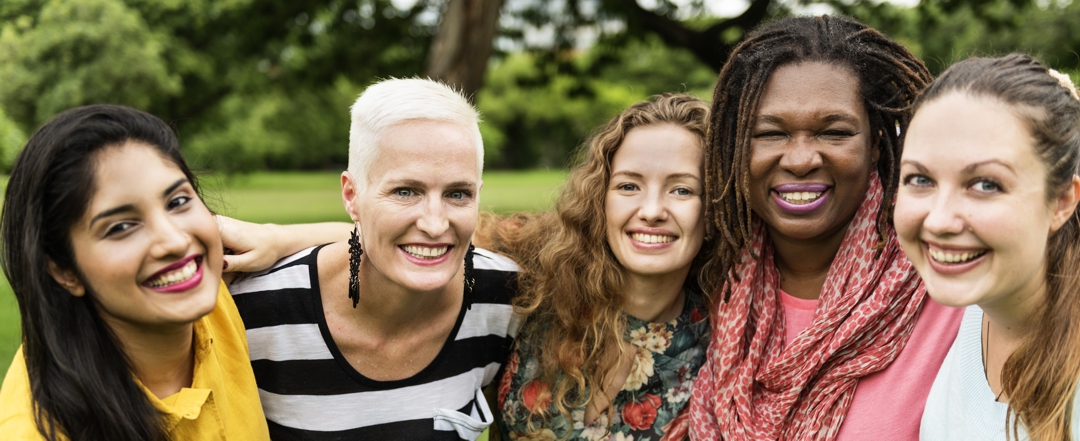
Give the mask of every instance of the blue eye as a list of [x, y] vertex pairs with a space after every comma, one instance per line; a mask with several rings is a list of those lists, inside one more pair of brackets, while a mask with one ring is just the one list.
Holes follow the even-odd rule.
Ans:
[[460, 201], [469, 199], [473, 195], [469, 192], [460, 190], [458, 191], [452, 191], [447, 194], [447, 197], [451, 199]]
[[911, 174], [904, 177], [903, 181], [905, 185], [913, 186], [918, 187], [926, 187], [932, 185], [932, 180], [924, 175], [916, 174]]
[[985, 179], [977, 181], [971, 186], [975, 191], [989, 193], [998, 192], [1002, 190], [1001, 186], [997, 183], [991, 180]]
[[414, 190], [406, 188], [400, 188], [394, 190], [394, 195], [403, 198], [413, 197], [416, 193]]
[[674, 189], [674, 193], [680, 196], [688, 196], [693, 195], [693, 191], [691, 189], [683, 187], [682, 187]]
[[638, 186], [634, 184], [629, 183], [625, 183], [623, 184], [619, 184], [616, 188], [617, 190], [626, 191], [634, 191], [638, 190]]

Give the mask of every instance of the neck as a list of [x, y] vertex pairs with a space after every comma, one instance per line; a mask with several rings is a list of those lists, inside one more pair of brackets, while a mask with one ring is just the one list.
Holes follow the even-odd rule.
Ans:
[[349, 271], [348, 266], [348, 254], [344, 252], [334, 253], [332, 249], [328, 254], [335, 256], [334, 273], [339, 274], [333, 279], [341, 282], [322, 288], [333, 294], [323, 296], [325, 306], [335, 308], [340, 315], [362, 327], [373, 335], [391, 336], [426, 326], [433, 319], [449, 310], [458, 311], [462, 304], [464, 291], [464, 265], [446, 286], [434, 291], [413, 291], [389, 279], [366, 260], [361, 262], [358, 274], [359, 282], [359, 301], [355, 308], [347, 295]]
[[[1045, 281], [1043, 277], [1033, 277], [1026, 287], [1010, 295], [1004, 296], [991, 302], [978, 303], [984, 314], [982, 344], [983, 366], [989, 386], [999, 402], [1008, 402], [1009, 398], [1004, 392], [1001, 376], [1006, 362], [1036, 327], [1040, 308], [1045, 300]], [[1046, 274], [1042, 270], [1037, 274]]]
[[644, 276], [630, 275], [626, 290], [622, 312], [644, 321], [653, 323], [666, 322], [677, 318], [682, 311], [684, 301], [683, 286], [689, 272], [689, 267], [672, 274], [657, 276]]
[[[1042, 277], [1033, 277], [1033, 281], [1026, 287], [1010, 295], [1005, 296], [992, 302], [978, 303], [982, 309], [994, 336], [988, 343], [1002, 345], [1014, 348], [1034, 330], [1041, 305], [1045, 302], [1046, 292], [1046, 287]], [[1045, 274], [1041, 270], [1038, 274]]]
[[149, 328], [134, 326], [129, 323], [106, 319], [105, 321], [115, 334], [134, 374], [150, 392], [160, 399], [170, 396], [191, 385], [193, 380], [194, 366], [194, 324], [190, 323], [182, 325]]
[[774, 259], [781, 277], [781, 288], [790, 295], [804, 299], [818, 299], [830, 268], [841, 246], [847, 230], [846, 226], [827, 236], [809, 239], [791, 239], [778, 234], [770, 227], [770, 236], [774, 249]]

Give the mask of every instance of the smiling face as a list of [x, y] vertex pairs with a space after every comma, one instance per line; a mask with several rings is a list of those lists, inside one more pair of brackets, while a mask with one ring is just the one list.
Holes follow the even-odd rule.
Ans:
[[430, 121], [410, 121], [388, 128], [380, 139], [379, 148], [367, 177], [368, 183], [363, 193], [356, 193], [350, 173], [343, 174], [343, 195], [349, 215], [360, 224], [361, 242], [364, 252], [361, 271], [372, 269], [392, 283], [414, 292], [428, 292], [444, 289], [460, 270], [478, 219], [478, 197], [481, 185], [475, 143], [468, 131], [453, 123]]
[[752, 132], [750, 159], [750, 202], [754, 212], [764, 220], [772, 235], [798, 240], [822, 240], [842, 233], [855, 214], [868, 189], [870, 176], [878, 157], [878, 148], [873, 145], [868, 115], [859, 94], [859, 79], [847, 68], [818, 61], [785, 65], [775, 70], [766, 84]]
[[703, 153], [699, 140], [690, 132], [671, 123], [633, 128], [629, 131], [612, 159], [611, 172], [605, 203], [607, 240], [616, 258], [629, 274], [639, 277], [660, 277], [678, 275], [685, 279], [693, 259], [701, 247], [704, 235], [703, 208]]
[[911, 122], [901, 163], [901, 180], [894, 218], [902, 246], [924, 280], [929, 294], [938, 302], [952, 306], [978, 305], [1013, 309], [1037, 300], [1041, 295], [1045, 278], [1045, 253], [1048, 235], [1061, 226], [1065, 216], [1057, 216], [1058, 204], [1047, 200], [1045, 167], [1035, 153], [1034, 140], [1024, 123], [999, 101], [952, 91], [922, 106]]
[[216, 302], [222, 266], [222, 246], [215, 221], [181, 170], [152, 147], [130, 141], [122, 146], [105, 148], [95, 156], [94, 192], [86, 213], [70, 230], [75, 262], [82, 277], [77, 279], [68, 271], [49, 268], [59, 282], [75, 295], [86, 295], [88, 285], [100, 314], [112, 327], [142, 330], [189, 324], [212, 310]]

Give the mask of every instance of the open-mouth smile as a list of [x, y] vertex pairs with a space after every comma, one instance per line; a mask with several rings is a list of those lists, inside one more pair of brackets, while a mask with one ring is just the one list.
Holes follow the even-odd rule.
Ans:
[[971, 252], [962, 252], [960, 253], [936, 250], [928, 248], [928, 253], [931, 258], [939, 263], [952, 264], [966, 263], [967, 262], [978, 258], [985, 254], [986, 250], [975, 251]]
[[408, 254], [416, 258], [421, 259], [430, 260], [437, 259], [445, 255], [451, 247], [443, 245], [445, 246], [432, 247], [420, 245], [403, 245], [399, 247]]
[[168, 266], [160, 270], [145, 281], [143, 285], [154, 290], [164, 292], [176, 292], [185, 291], [196, 286], [201, 282], [203, 273], [202, 269], [203, 255], [194, 255], [189, 257]]
[[661, 244], [673, 242], [678, 237], [667, 235], [662, 235], [638, 233], [628, 233], [632, 240], [646, 244]]
[[924, 242], [923, 245], [929, 265], [935, 272], [945, 275], [958, 275], [964, 273], [977, 267], [986, 259], [990, 251], [989, 249], [970, 248], [964, 249], [946, 249], [936, 245], [932, 247], [929, 243]]

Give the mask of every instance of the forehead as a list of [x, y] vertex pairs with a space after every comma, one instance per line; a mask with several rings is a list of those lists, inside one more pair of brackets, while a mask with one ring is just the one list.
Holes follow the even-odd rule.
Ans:
[[405, 178], [424, 181], [463, 181], [476, 182], [479, 175], [477, 151], [474, 136], [467, 128], [455, 123], [435, 121], [408, 121], [394, 126], [386, 130], [380, 138], [378, 147], [369, 175], [369, 180], [374, 183], [384, 179], [398, 179]]
[[700, 176], [703, 163], [703, 150], [699, 138], [686, 129], [672, 124], [658, 124], [633, 128], [626, 135], [612, 159], [612, 174], [622, 171], [670, 173], [686, 173]]
[[186, 177], [177, 165], [163, 157], [156, 148], [142, 143], [129, 141], [120, 146], [108, 147], [98, 152], [93, 159], [94, 167], [94, 191], [90, 198], [88, 214], [128, 204], [137, 204], [148, 199], [158, 200], [162, 197], [161, 193], [175, 182]]
[[790, 113], [819, 114], [844, 113], [862, 115], [867, 114], [860, 95], [860, 85], [859, 78], [848, 66], [814, 61], [788, 64], [778, 67], [769, 77], [759, 103], [759, 114], [765, 115]]
[[995, 159], [1021, 167], [1040, 164], [1035, 152], [1033, 137], [1024, 122], [1005, 104], [995, 99], [971, 96], [965, 93], [951, 92], [923, 105], [915, 115], [909, 127], [909, 132], [905, 140], [903, 159], [917, 161], [925, 165], [947, 166], [951, 164], [959, 166], [972, 163]]

